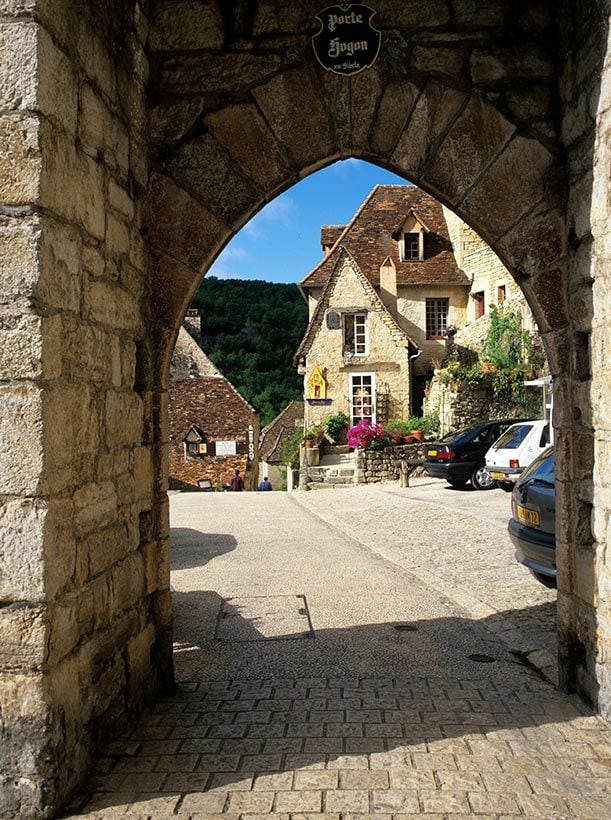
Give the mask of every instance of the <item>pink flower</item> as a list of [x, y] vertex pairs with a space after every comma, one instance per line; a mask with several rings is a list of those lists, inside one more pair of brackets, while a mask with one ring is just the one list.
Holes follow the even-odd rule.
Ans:
[[365, 449], [370, 446], [373, 441], [384, 439], [383, 425], [379, 424], [371, 424], [367, 419], [361, 419], [358, 423], [347, 431], [347, 443], [349, 447]]

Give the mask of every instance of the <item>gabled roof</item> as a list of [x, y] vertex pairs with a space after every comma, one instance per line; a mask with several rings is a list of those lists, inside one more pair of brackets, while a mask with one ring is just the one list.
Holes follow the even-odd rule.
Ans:
[[170, 381], [184, 380], [190, 378], [210, 377], [223, 378], [222, 375], [185, 328], [181, 325], [176, 342], [170, 365]]
[[[375, 286], [379, 286], [379, 269], [384, 259], [389, 256], [396, 265], [398, 285], [418, 284], [469, 285], [469, 279], [457, 265], [442, 207], [439, 202], [415, 186], [400, 185], [388, 186], [377, 185], [371, 192], [352, 219], [340, 234], [330, 252], [300, 283], [304, 288], [324, 286], [328, 281], [343, 247], [349, 252], [369, 282]], [[411, 212], [426, 229], [425, 241], [425, 258], [421, 261], [400, 261], [398, 241], [399, 233]]]
[[410, 345], [417, 350], [417, 344], [409, 337], [392, 316], [375, 290], [372, 284], [363, 273], [350, 253], [345, 247], [341, 246], [332, 253], [335, 258], [335, 263], [316, 306], [301, 343], [294, 357], [294, 363], [296, 367], [300, 360], [307, 356], [312, 343], [322, 324], [326, 310], [329, 306], [329, 300], [334, 284], [338, 277], [345, 260], [348, 259], [365, 292], [376, 310], [381, 314], [383, 320], [390, 330], [397, 345]]
[[260, 460], [268, 462], [280, 462], [284, 446], [297, 429], [296, 422], [300, 422], [302, 427], [304, 416], [304, 401], [291, 401], [278, 415], [275, 419], [262, 430], [260, 438]]

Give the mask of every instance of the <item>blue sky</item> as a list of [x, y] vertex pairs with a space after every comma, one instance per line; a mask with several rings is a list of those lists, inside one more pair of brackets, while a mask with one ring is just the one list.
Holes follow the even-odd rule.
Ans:
[[344, 224], [349, 221], [376, 184], [406, 184], [405, 180], [372, 164], [356, 159], [348, 159], [334, 164], [311, 175], [268, 204], [228, 244], [207, 273], [222, 278], [260, 279], [272, 282], [298, 283], [321, 259], [320, 228], [326, 224]]

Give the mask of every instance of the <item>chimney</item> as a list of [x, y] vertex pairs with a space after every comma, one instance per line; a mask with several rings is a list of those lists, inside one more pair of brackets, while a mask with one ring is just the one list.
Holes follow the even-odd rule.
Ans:
[[392, 259], [388, 256], [383, 262], [380, 268], [380, 297], [383, 303], [393, 318], [397, 320], [397, 291], [396, 268]]

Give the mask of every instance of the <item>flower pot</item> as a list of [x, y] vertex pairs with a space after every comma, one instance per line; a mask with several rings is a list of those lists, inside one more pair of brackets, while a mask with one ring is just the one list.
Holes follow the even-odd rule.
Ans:
[[312, 448], [314, 445], [314, 440], [312, 439], [305, 439], [304, 442], [304, 446], [307, 448]]
[[421, 429], [412, 431], [412, 438], [413, 438], [415, 442], [423, 442], [424, 440], [424, 430]]

